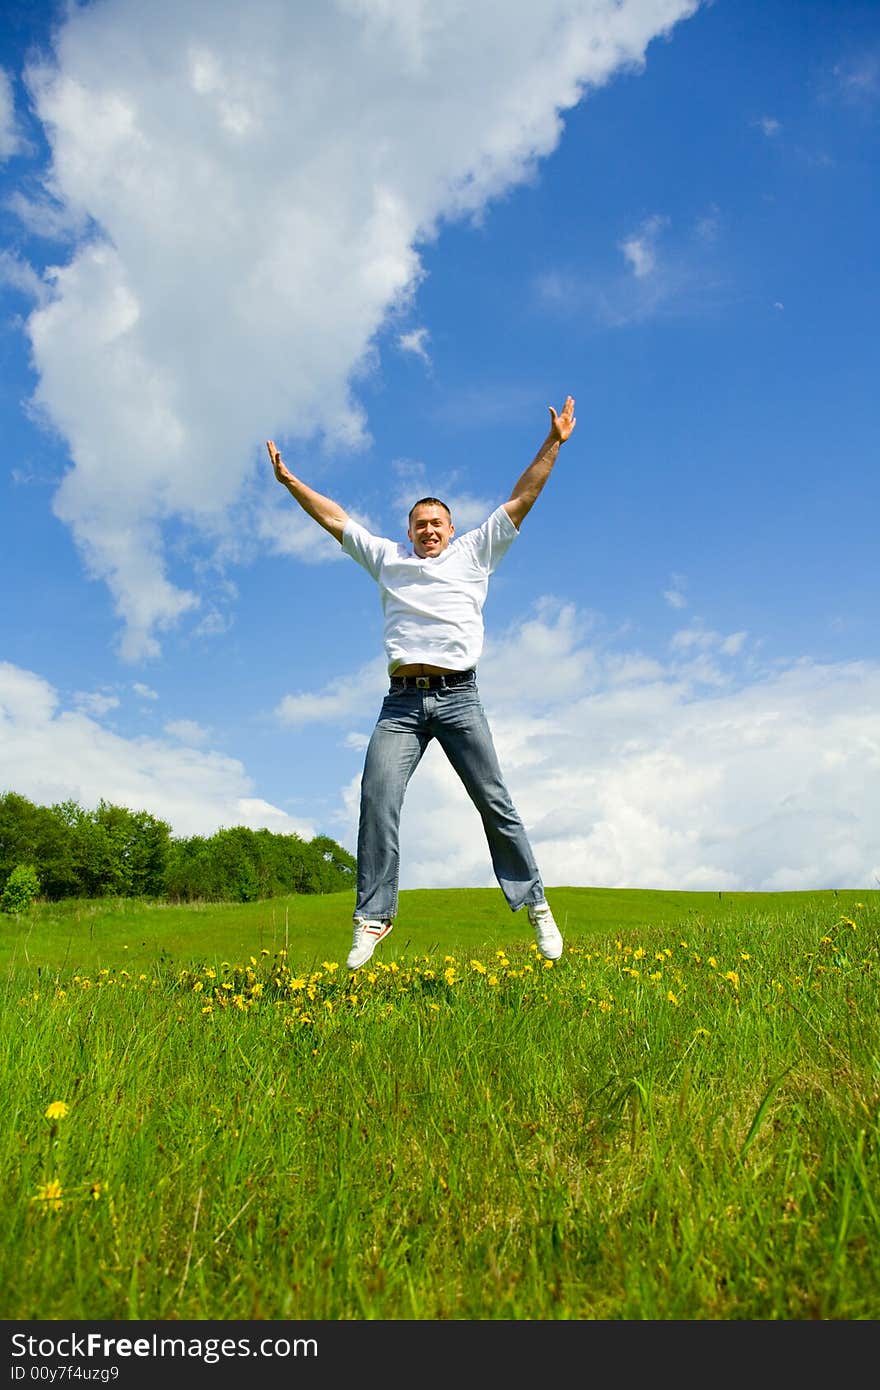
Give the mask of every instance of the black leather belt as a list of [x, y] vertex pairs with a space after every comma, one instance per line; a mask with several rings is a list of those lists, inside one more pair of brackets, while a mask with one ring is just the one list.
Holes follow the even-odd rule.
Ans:
[[472, 669], [468, 671], [418, 676], [391, 676], [390, 682], [393, 691], [416, 690], [435, 690], [457, 686], [472, 680], [476, 672]]

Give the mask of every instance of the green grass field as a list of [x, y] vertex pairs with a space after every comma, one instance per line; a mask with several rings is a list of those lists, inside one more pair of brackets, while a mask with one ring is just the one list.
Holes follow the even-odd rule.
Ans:
[[567, 945], [557, 964], [536, 956], [525, 914], [510, 915], [496, 889], [404, 892], [394, 933], [355, 976], [345, 970], [353, 899], [346, 895], [184, 908], [119, 901], [41, 905], [28, 917], [0, 919], [0, 979], [2, 983], [0, 1145], [7, 1194], [0, 1252], [0, 1317], [6, 1320], [545, 1319], [612, 1320], [865, 1320], [880, 1317], [878, 939], [880, 892], [714, 894], [556, 888], [548, 893]]

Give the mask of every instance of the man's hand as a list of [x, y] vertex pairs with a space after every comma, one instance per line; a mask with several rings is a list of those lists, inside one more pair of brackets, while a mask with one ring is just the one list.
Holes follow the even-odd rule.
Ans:
[[507, 502], [503, 504], [512, 522], [518, 529], [543, 488], [556, 461], [561, 444], [567, 440], [575, 426], [574, 401], [573, 396], [568, 396], [561, 412], [557, 413], [553, 407], [549, 407], [551, 418], [551, 427], [538, 452], [532, 462], [518, 480]]
[[292, 476], [282, 461], [280, 453], [271, 439], [267, 443], [267, 447], [274, 471], [275, 475], [279, 482], [286, 483], [292, 480]]
[[556, 410], [552, 407], [548, 407], [551, 417], [551, 434], [561, 444], [567, 440], [575, 427], [576, 421], [574, 414], [574, 398], [568, 395], [561, 413], [557, 414]]
[[279, 451], [271, 439], [266, 442], [276, 479], [284, 485], [304, 511], [341, 543], [345, 525], [348, 519], [348, 514], [339, 504], [317, 492], [291, 473], [284, 464]]

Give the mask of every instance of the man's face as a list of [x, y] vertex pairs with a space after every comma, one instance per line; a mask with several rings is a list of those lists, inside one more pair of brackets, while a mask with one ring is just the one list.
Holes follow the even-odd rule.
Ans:
[[432, 558], [440, 554], [447, 548], [454, 533], [454, 527], [445, 508], [437, 504], [421, 504], [413, 510], [409, 525], [408, 535], [416, 555], [420, 558]]

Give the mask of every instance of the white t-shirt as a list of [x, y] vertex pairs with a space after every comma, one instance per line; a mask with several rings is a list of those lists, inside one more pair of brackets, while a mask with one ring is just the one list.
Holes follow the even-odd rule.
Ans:
[[400, 664], [425, 663], [459, 671], [474, 668], [482, 652], [484, 631], [482, 614], [490, 576], [519, 533], [502, 504], [480, 527], [453, 538], [445, 550], [435, 557], [419, 558], [409, 547], [388, 539], [375, 536], [349, 517], [344, 528], [341, 547], [379, 583], [384, 616], [384, 642], [390, 673]]

